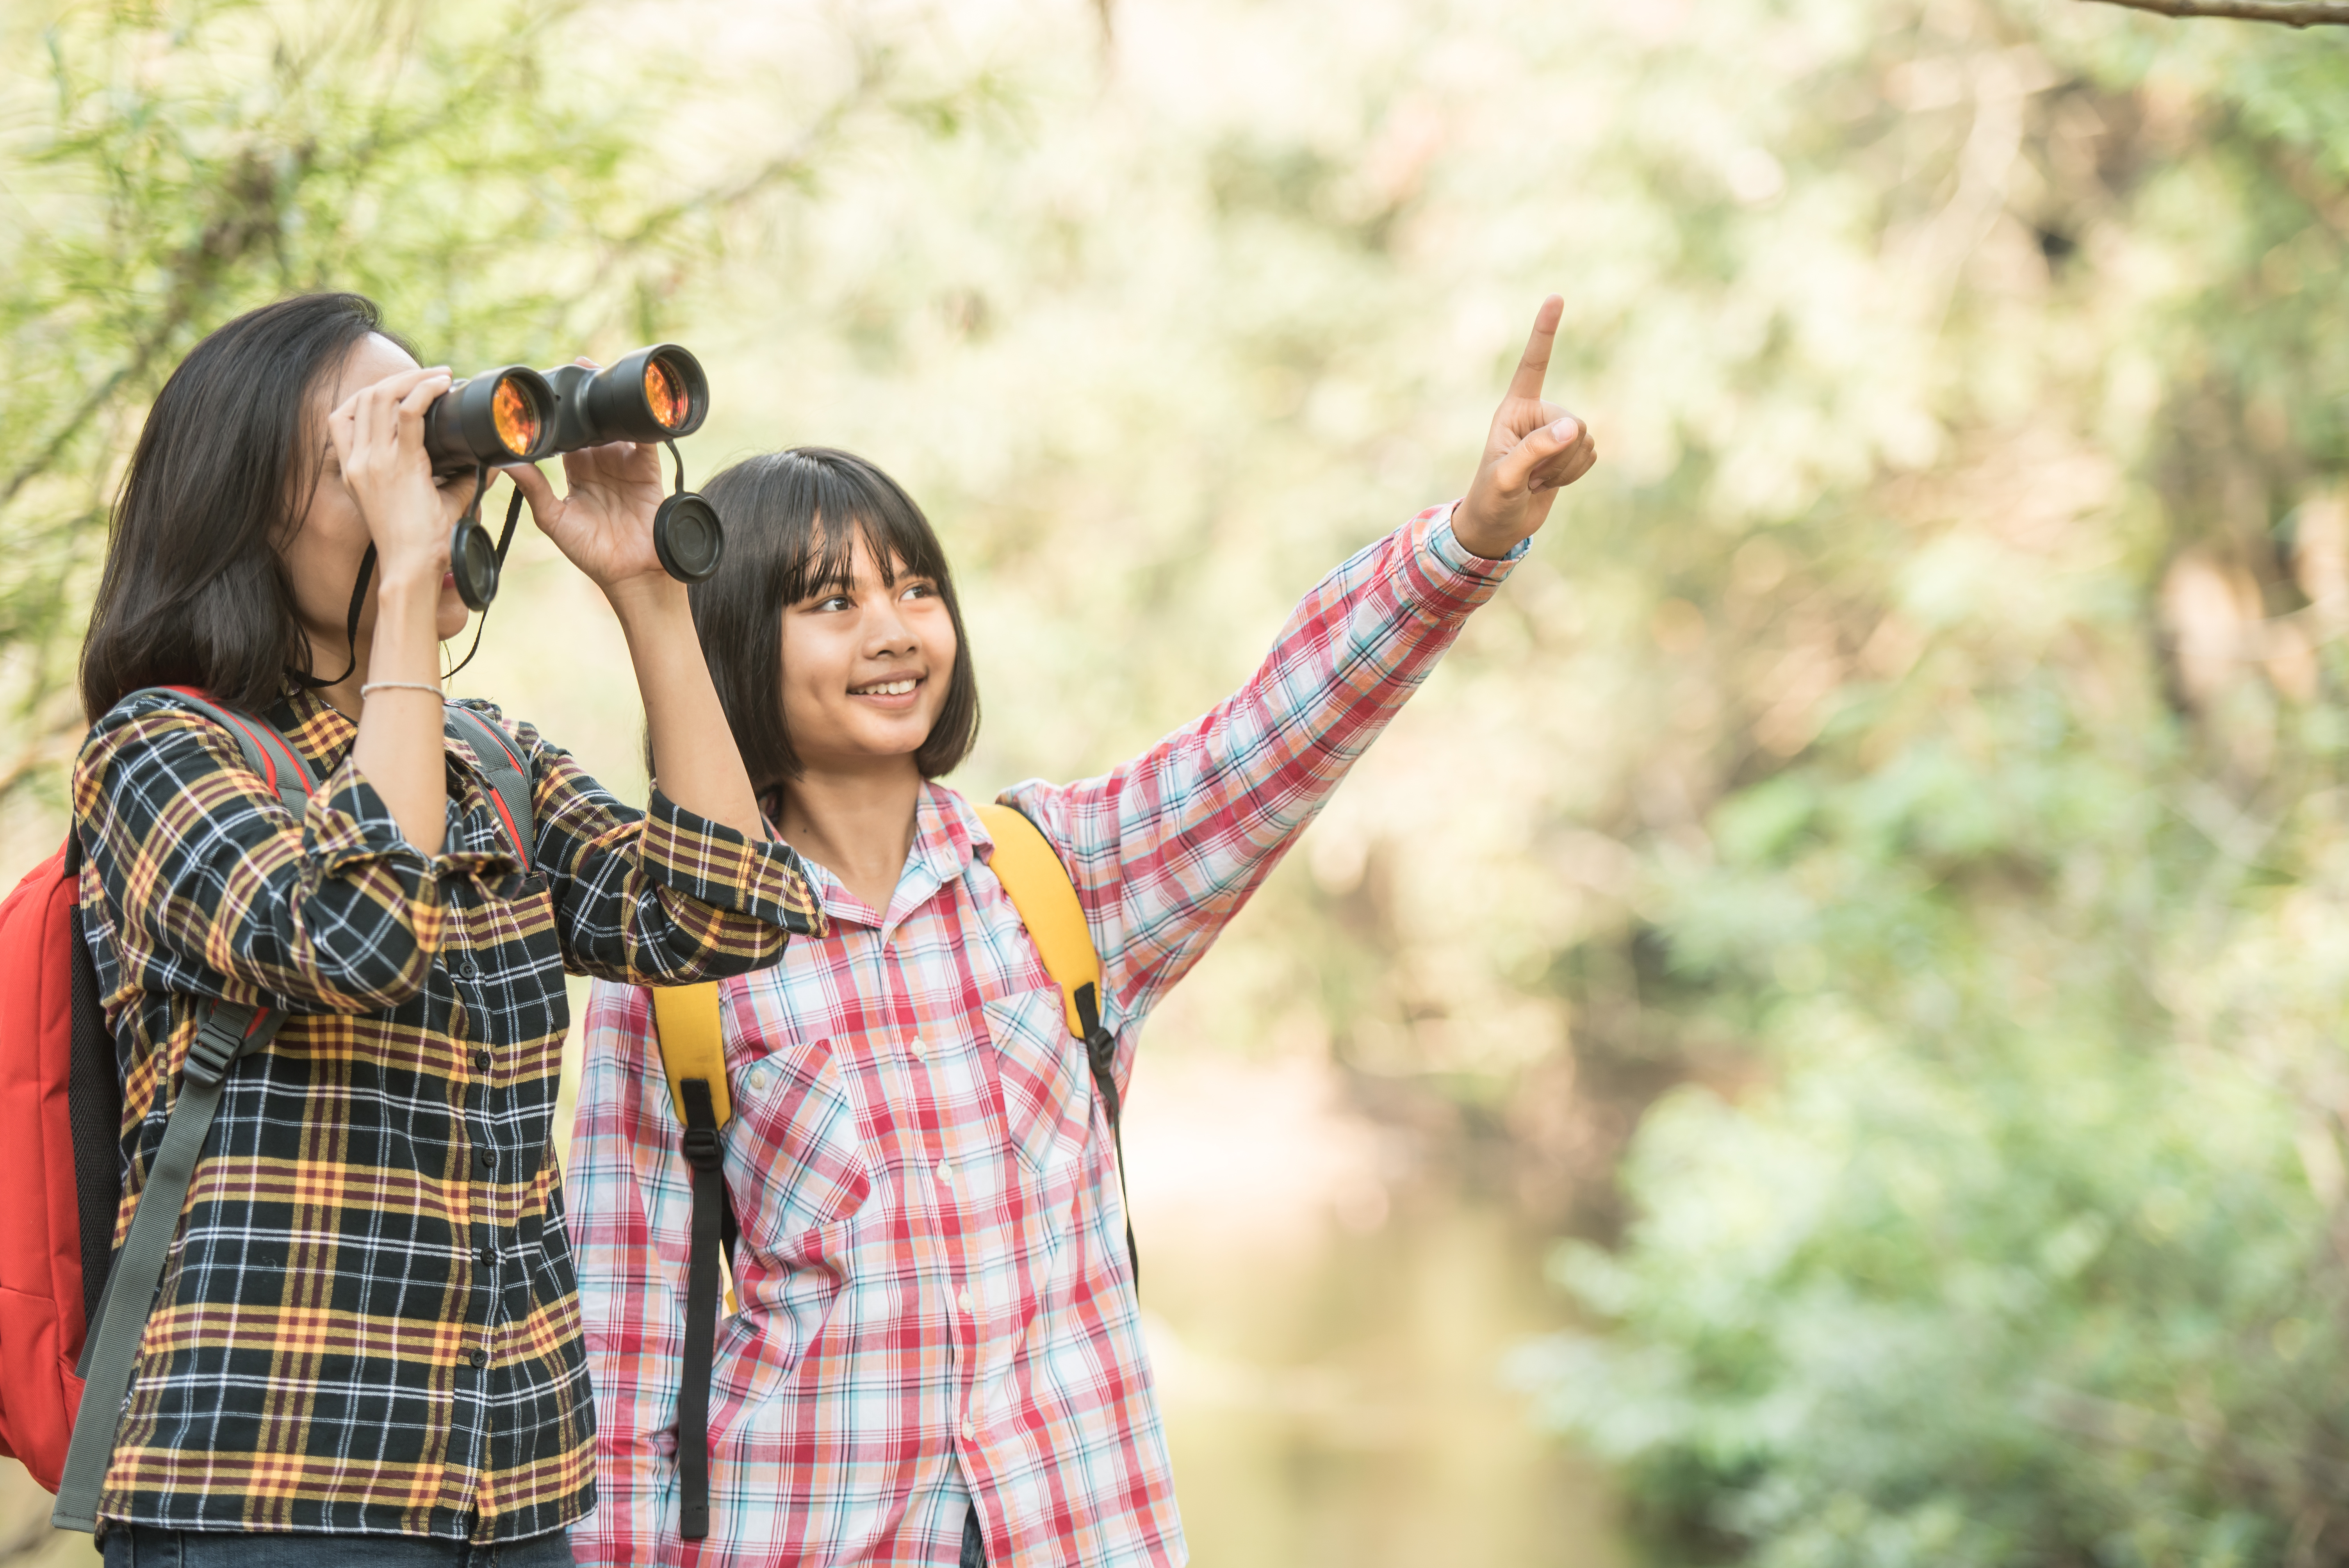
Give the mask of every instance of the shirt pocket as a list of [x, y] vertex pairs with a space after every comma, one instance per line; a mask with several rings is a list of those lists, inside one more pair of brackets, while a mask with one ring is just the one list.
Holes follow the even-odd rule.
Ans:
[[744, 1239], [781, 1269], [817, 1264], [844, 1243], [840, 1232], [871, 1195], [873, 1184], [855, 1103], [829, 1038], [787, 1044], [734, 1071], [730, 1087], [736, 1122], [728, 1130], [730, 1188]]
[[1047, 1184], [1073, 1176], [1090, 1134], [1091, 1087], [1082, 1061], [1082, 1046], [1067, 1029], [1062, 995], [1056, 987], [1013, 994], [985, 1004], [984, 1011], [993, 1047], [1006, 1130], [1019, 1159], [1033, 1176]]

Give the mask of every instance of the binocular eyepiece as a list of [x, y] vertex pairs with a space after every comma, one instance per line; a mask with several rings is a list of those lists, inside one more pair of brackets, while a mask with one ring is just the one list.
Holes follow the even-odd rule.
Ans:
[[[708, 416], [707, 378], [695, 357], [681, 346], [665, 344], [636, 349], [603, 369], [570, 365], [542, 372], [516, 364], [458, 381], [425, 411], [424, 446], [436, 474], [446, 475], [528, 462], [591, 446], [617, 441], [671, 442], [698, 429]], [[683, 490], [680, 459], [678, 490], [663, 501], [654, 519], [654, 543], [664, 570], [681, 582], [699, 582], [713, 574], [723, 553], [723, 534], [716, 513], [701, 497]], [[480, 612], [492, 600], [514, 520], [510, 513], [505, 540], [492, 547], [478, 519], [479, 496], [451, 540], [451, 568], [465, 603]]]

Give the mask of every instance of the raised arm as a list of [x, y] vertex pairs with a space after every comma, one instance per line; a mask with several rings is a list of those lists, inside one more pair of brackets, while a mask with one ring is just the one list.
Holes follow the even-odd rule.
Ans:
[[1439, 661], [1472, 610], [1490, 597], [1549, 511], [1557, 490], [1583, 475], [1596, 459], [1587, 428], [1540, 395], [1562, 301], [1544, 301], [1464, 500], [1428, 511], [1341, 565], [1299, 603], [1259, 669], [1235, 696], [1110, 775], [1063, 787], [1031, 781], [1004, 796], [1040, 825], [1075, 879], [1103, 965], [1107, 1021], [1112, 1029], [1144, 1012], [1186, 971], [1270, 871], [1344, 775]]
[[1265, 661], [1236, 695], [1110, 774], [1067, 786], [1025, 783], [1003, 797], [1038, 823], [1071, 871], [1103, 965], [1108, 1021], [1113, 1030], [1149, 1009], [1233, 917], [1457, 635], [1466, 614], [1499, 587], [1508, 563], [1482, 560], [1461, 549], [1440, 506], [1354, 556], [1316, 587], [1292, 614]]
[[506, 470], [530, 504], [535, 524], [603, 590], [623, 627], [647, 717], [659, 790], [684, 810], [750, 839], [761, 835], [761, 820], [754, 792], [709, 676], [691, 617], [687, 586], [666, 574], [652, 542], [652, 520], [663, 496], [658, 448], [648, 444], [617, 442], [564, 454], [566, 493], [559, 499], [538, 469], [525, 466]]
[[564, 454], [566, 492], [560, 498], [534, 466], [505, 469], [529, 503], [536, 526], [603, 591], [623, 627], [649, 727], [657, 770], [650, 807], [641, 814], [621, 806], [559, 751], [531, 736], [534, 792], [542, 801], [540, 860], [553, 882], [565, 959], [575, 971], [640, 985], [722, 977], [758, 967], [780, 954], [787, 932], [821, 931], [823, 920], [792, 852], [766, 840], [756, 797], [716, 694], [692, 620], [687, 587], [666, 574], [652, 542], [652, 522], [663, 493], [659, 452], [655, 445], [616, 442]]
[[[359, 389], [333, 410], [326, 420], [332, 457], [377, 548], [369, 655], [361, 686], [354, 759], [368, 777], [404, 838], [429, 856], [443, 851], [447, 816], [446, 782], [440, 742], [439, 646], [435, 620], [442, 577], [448, 567], [450, 530], [474, 489], [471, 479], [444, 489], [436, 484], [423, 445], [424, 414], [451, 384], [445, 367], [410, 369]], [[369, 681], [383, 683], [367, 701], [365, 688]]]

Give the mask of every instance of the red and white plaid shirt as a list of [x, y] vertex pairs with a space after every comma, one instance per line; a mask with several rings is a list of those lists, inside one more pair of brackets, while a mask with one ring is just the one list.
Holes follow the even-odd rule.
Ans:
[[[580, 1563], [957, 1564], [966, 1515], [975, 1509], [996, 1568], [1182, 1563], [1186, 1556], [1125, 1245], [1125, 1220], [1109, 1130], [1056, 990], [988, 862], [991, 842], [961, 797], [930, 785], [890, 908], [879, 915], [812, 865], [831, 934], [793, 942], [780, 965], [720, 987], [736, 1119], [725, 1130], [724, 1168], [741, 1234], [734, 1258], [740, 1310], [719, 1327], [710, 1406], [711, 1530], [704, 1542], [680, 1541], [675, 1429], [689, 1233], [690, 1179], [641, 989], [600, 984], [593, 999], [568, 1186], [599, 1431], [598, 1508], [570, 1536]], [[1030, 782], [1004, 797], [1040, 826], [1074, 878], [1098, 953], [1122, 1094], [1142, 1021], [1240, 907], [1508, 570], [1464, 552], [1439, 507], [1348, 561], [1300, 603], [1263, 665], [1235, 696], [1107, 776], [1063, 787]]]

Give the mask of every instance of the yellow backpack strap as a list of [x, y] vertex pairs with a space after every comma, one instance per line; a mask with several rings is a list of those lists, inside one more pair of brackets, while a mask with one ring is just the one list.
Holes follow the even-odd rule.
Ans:
[[653, 988], [651, 992], [660, 1051], [676, 1115], [681, 1125], [692, 1126], [695, 1119], [688, 1104], [687, 1083], [699, 1081], [708, 1096], [712, 1127], [723, 1127], [731, 1118], [717, 985], [716, 982]]
[[682, 1149], [693, 1173], [688, 1290], [678, 1411], [678, 1459], [681, 1500], [680, 1532], [685, 1539], [705, 1539], [709, 1530], [709, 1447], [707, 1424], [716, 1321], [721, 1285], [721, 1250], [730, 1253], [734, 1226], [724, 1178], [719, 1130], [732, 1118], [716, 983], [652, 988], [651, 995], [664, 1068], [683, 1132]]
[[[1041, 831], [1014, 807], [993, 802], [974, 808], [994, 842], [992, 868], [1012, 900], [1051, 977], [1062, 993], [1066, 1019], [1071, 1035], [1082, 1041], [1098, 1024], [1099, 963], [1073, 883]], [[1090, 1026], [1081, 1015], [1087, 1007], [1096, 1011]], [[1080, 989], [1092, 992], [1081, 1005]]]
[[[1083, 1045], [1096, 1090], [1106, 1109], [1118, 1161], [1121, 1190], [1125, 1186], [1122, 1145], [1122, 1107], [1113, 1074], [1115, 1041], [1101, 1024], [1100, 999], [1101, 967], [1073, 882], [1041, 830], [1015, 807], [993, 802], [974, 807], [994, 844], [991, 866], [1020, 916], [1048, 971], [1061, 993], [1069, 1031]], [[1138, 1287], [1139, 1258], [1129, 1215], [1127, 1232], [1130, 1261]]]

